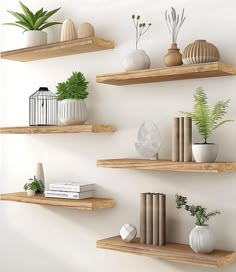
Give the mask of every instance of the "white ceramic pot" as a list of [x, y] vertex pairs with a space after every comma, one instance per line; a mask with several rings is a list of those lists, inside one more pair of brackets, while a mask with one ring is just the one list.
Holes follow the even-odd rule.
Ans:
[[59, 120], [65, 125], [70, 125], [83, 124], [87, 119], [87, 117], [86, 104], [84, 100], [70, 99], [66, 99], [59, 102]]
[[34, 190], [30, 190], [30, 189], [26, 191], [27, 195], [27, 196], [31, 197], [29, 196], [34, 196], [35, 195], [35, 191]]
[[211, 143], [209, 144], [193, 144], [192, 146], [192, 150], [194, 158], [196, 162], [214, 162], [216, 159], [218, 152], [218, 145], [216, 144]]
[[25, 31], [23, 35], [24, 39], [24, 47], [32, 47], [47, 44], [47, 33], [43, 31], [35, 30], [28, 30], [30, 31]]
[[213, 232], [209, 227], [210, 226], [206, 225], [204, 226], [195, 226], [195, 227], [190, 233], [189, 238], [189, 242], [190, 246], [194, 252], [199, 253], [211, 253], [215, 248], [215, 236]]
[[149, 69], [150, 67], [150, 59], [144, 50], [133, 50], [127, 55], [123, 62], [123, 66], [126, 72], [127, 71], [133, 71], [138, 70]]

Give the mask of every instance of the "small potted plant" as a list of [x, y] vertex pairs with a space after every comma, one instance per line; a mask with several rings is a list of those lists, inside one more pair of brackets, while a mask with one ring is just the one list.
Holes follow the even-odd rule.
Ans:
[[59, 121], [66, 125], [70, 125], [83, 124], [87, 120], [87, 116], [86, 105], [85, 100], [89, 94], [87, 90], [88, 88], [88, 83], [84, 76], [81, 72], [73, 72], [71, 76], [64, 82], [60, 83], [56, 86], [57, 90], [57, 98], [59, 102]]
[[140, 20], [141, 16], [132, 15], [132, 18], [135, 29], [135, 35], [136, 39], [135, 44], [135, 50], [131, 51], [125, 59], [124, 58], [123, 65], [125, 71], [132, 71], [136, 70], [149, 69], [150, 67], [150, 59], [144, 50], [142, 50], [138, 49], [138, 44], [142, 36], [147, 32], [151, 25], [151, 23], [148, 24], [140, 22]]
[[224, 124], [234, 120], [223, 120], [227, 109], [229, 105], [230, 100], [222, 101], [217, 102], [212, 108], [208, 105], [208, 99], [206, 94], [204, 90], [200, 86], [196, 91], [194, 95], [194, 103], [193, 112], [182, 112], [182, 114], [186, 116], [191, 118], [199, 133], [203, 137], [204, 143], [194, 143], [192, 146], [193, 155], [197, 163], [198, 162], [214, 162], [216, 159], [218, 151], [218, 145], [214, 143], [209, 143], [208, 139], [213, 133], [215, 129]]
[[47, 20], [59, 10], [60, 8], [55, 9], [50, 11], [46, 11], [42, 8], [37, 11], [34, 13], [26, 6], [21, 2], [19, 2], [22, 9], [23, 13], [12, 11], [7, 11], [17, 19], [14, 23], [6, 23], [3, 25], [9, 25], [18, 27], [23, 29], [24, 30], [23, 35], [24, 33], [24, 46], [27, 47], [35, 46], [40, 45], [47, 44], [47, 33], [43, 31], [45, 29], [54, 25], [61, 24], [60, 22], [48, 22]]
[[32, 195], [43, 193], [43, 189], [42, 185], [38, 179], [34, 176], [34, 179], [29, 179], [29, 183], [27, 183], [24, 185], [24, 189], [26, 192], [28, 197], [29, 196], [34, 196]]
[[176, 199], [177, 209], [179, 209], [183, 207], [186, 211], [190, 212], [190, 215], [195, 217], [195, 223], [196, 225], [194, 229], [190, 232], [189, 238], [190, 248], [197, 253], [209, 253], [213, 251], [214, 250], [215, 242], [215, 238], [214, 234], [206, 223], [212, 217], [221, 213], [217, 210], [207, 213], [207, 208], [205, 208], [199, 205], [195, 206], [196, 205], [188, 205], [187, 198], [178, 194], [175, 195]]

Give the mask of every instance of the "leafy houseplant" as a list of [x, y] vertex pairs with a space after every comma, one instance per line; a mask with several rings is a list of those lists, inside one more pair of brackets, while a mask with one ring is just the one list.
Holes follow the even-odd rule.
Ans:
[[[196, 91], [194, 95], [194, 106], [192, 112], [182, 112], [183, 115], [191, 118], [199, 133], [202, 137], [205, 143], [199, 144], [193, 144], [193, 150], [194, 156], [197, 162], [210, 162], [215, 160], [217, 155], [217, 145], [208, 143], [208, 139], [213, 133], [215, 129], [224, 124], [228, 122], [232, 122], [234, 120], [223, 119], [227, 112], [226, 111], [229, 105], [230, 100], [222, 101], [217, 102], [212, 108], [208, 105], [208, 99], [206, 93], [200, 86]], [[202, 149], [209, 150], [205, 152], [208, 154], [204, 155], [204, 154]], [[210, 151], [212, 149], [212, 154]]]
[[25, 184], [24, 186], [24, 190], [27, 191], [27, 195], [30, 196], [35, 195], [33, 194], [38, 194], [43, 193], [43, 189], [42, 185], [38, 179], [34, 176], [34, 178], [33, 179], [29, 179], [30, 182]]
[[176, 199], [177, 209], [181, 209], [183, 207], [186, 211], [190, 212], [190, 215], [195, 217], [196, 222], [195, 223], [196, 225], [194, 229], [190, 232], [189, 241], [191, 247], [195, 252], [200, 253], [209, 253], [213, 251], [214, 249], [215, 243], [215, 239], [214, 234], [206, 223], [210, 218], [219, 214], [221, 213], [217, 210], [207, 213], [207, 208], [205, 208], [199, 205], [195, 206], [196, 205], [188, 205], [188, 202], [187, 197], [182, 196], [178, 194], [175, 195]]
[[73, 72], [71, 76], [64, 82], [58, 83], [56, 87], [58, 92], [56, 93], [58, 101], [60, 101], [59, 108], [59, 118], [62, 123], [67, 125], [72, 124], [81, 124], [85, 122], [87, 114], [86, 113], [86, 105], [85, 100], [89, 94], [87, 90], [88, 88], [88, 83], [84, 76], [81, 72]]
[[[43, 32], [42, 30], [43, 30], [54, 25], [61, 24], [60, 22], [48, 22], [47, 20], [59, 10], [60, 8], [55, 9], [50, 11], [47, 11], [42, 8], [37, 11], [34, 13], [26, 6], [21, 2], [19, 2], [23, 13], [12, 11], [7, 11], [17, 19], [14, 23], [4, 23], [4, 25], [9, 25], [18, 27], [23, 29], [24, 31], [24, 35], [28, 44], [25, 45], [28, 46], [33, 46], [47, 43], [47, 33]], [[35, 43], [34, 43], [30, 40], [31, 34], [33, 36], [31, 39], [36, 39]]]
[[135, 29], [135, 48], [136, 50], [130, 52], [124, 60], [123, 63], [124, 69], [127, 71], [139, 70], [146, 69], [150, 68], [150, 59], [144, 50], [139, 50], [138, 48], [138, 44], [141, 38], [148, 30], [152, 24], [150, 23], [147, 24], [140, 21], [141, 16], [139, 15], [132, 15], [132, 18]]

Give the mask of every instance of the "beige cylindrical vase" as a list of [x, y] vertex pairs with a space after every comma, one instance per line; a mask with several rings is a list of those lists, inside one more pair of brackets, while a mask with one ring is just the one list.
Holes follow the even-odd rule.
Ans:
[[146, 193], [141, 193], [140, 198], [140, 243], [146, 243]]
[[188, 117], [184, 117], [184, 162], [188, 162], [192, 161], [192, 119]]
[[160, 194], [159, 199], [160, 197], [160, 211], [159, 209], [160, 215], [159, 233], [159, 245], [162, 246], [166, 244], [166, 195], [164, 194]]
[[172, 161], [179, 161], [179, 118], [173, 118], [172, 127]]
[[152, 244], [153, 242], [153, 195], [151, 193], [147, 193], [146, 198], [146, 244]]
[[179, 120], [179, 161], [184, 161], [184, 117], [180, 117]]
[[183, 64], [182, 60], [182, 56], [178, 49], [177, 44], [171, 44], [171, 48], [168, 49], [168, 53], [165, 55], [164, 59], [164, 63], [167, 67], [174, 66], [178, 66]]
[[155, 194], [153, 194], [153, 245], [159, 245], [159, 194], [157, 193]]

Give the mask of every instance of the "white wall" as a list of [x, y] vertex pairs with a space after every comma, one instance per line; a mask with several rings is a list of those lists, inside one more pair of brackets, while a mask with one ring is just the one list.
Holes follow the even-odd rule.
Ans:
[[[86, 20], [95, 26], [97, 36], [115, 40], [116, 48], [112, 50], [25, 63], [1, 60], [0, 65], [1, 88], [0, 93], [0, 126], [28, 125], [28, 97], [41, 86], [48, 86], [54, 93], [56, 83], [64, 80], [74, 71], [82, 71], [90, 83], [90, 95], [87, 101], [89, 109], [89, 122], [116, 124], [117, 132], [113, 134], [88, 135], [0, 135], [1, 150], [0, 155], [0, 192], [21, 191], [24, 183], [33, 175], [35, 162], [42, 162], [44, 166], [47, 182], [63, 181], [70, 179], [96, 182], [98, 186], [98, 195], [112, 197], [116, 200], [116, 208], [91, 212], [69, 209], [5, 202], [0, 203], [0, 267], [3, 272], [48, 271], [62, 272], [121, 271], [199, 271], [198, 267], [167, 262], [144, 257], [96, 249], [95, 244], [96, 240], [118, 234], [120, 227], [127, 222], [139, 225], [139, 193], [147, 191], [164, 192], [168, 195], [168, 240], [174, 242], [188, 243], [188, 232], [194, 227], [194, 221], [185, 211], [175, 209], [174, 194], [178, 192], [189, 197], [193, 203], [198, 203], [211, 209], [218, 209], [223, 213], [210, 222], [218, 237], [217, 248], [236, 250], [235, 222], [236, 203], [235, 196], [236, 186], [234, 173], [218, 174], [174, 173], [166, 172], [119, 170], [96, 168], [96, 160], [105, 158], [138, 157], [134, 145], [138, 128], [143, 121], [151, 119], [158, 123], [162, 137], [161, 158], [170, 158], [171, 144], [171, 119], [182, 110], [191, 110], [194, 90], [199, 86], [204, 86], [212, 103], [224, 98], [231, 98], [229, 117], [236, 119], [236, 95], [235, 91], [236, 77], [228, 77], [157, 83], [119, 87], [95, 83], [95, 75], [105, 73], [121, 71], [121, 62], [126, 53], [134, 47], [134, 30], [131, 19], [131, 14], [140, 14], [146, 22], [152, 22], [153, 26], [140, 43], [140, 47], [146, 50], [152, 61], [152, 67], [163, 67], [163, 58], [171, 42], [170, 35], [165, 24], [164, 15], [165, 9], [174, 5], [177, 9], [185, 8], [187, 19], [179, 35], [178, 46], [182, 49], [191, 42], [197, 39], [206, 39], [218, 46], [222, 61], [236, 65], [235, 13], [236, 9], [235, 0], [222, 1], [152, 0], [141, 1], [127, 0], [82, 0], [52, 1], [40, 0], [36, 1], [24, 0], [25, 4], [35, 9], [42, 7], [52, 9], [61, 6], [62, 10], [53, 18], [61, 21], [70, 16], [77, 25]], [[235, 122], [218, 129], [212, 140], [220, 144], [219, 160], [235, 160], [235, 143], [236, 131]], [[12, 27], [0, 26], [0, 45], [2, 50], [19, 47], [21, 31]], [[5, 10], [19, 10], [18, 1], [0, 0], [0, 19], [2, 24], [13, 19]], [[60, 25], [48, 30], [50, 41], [56, 41], [60, 35]], [[235, 265], [226, 267], [224, 271], [235, 271]], [[199, 268], [204, 272], [211, 269]]]

